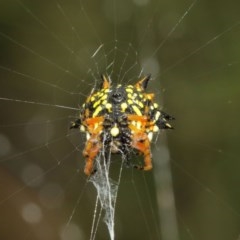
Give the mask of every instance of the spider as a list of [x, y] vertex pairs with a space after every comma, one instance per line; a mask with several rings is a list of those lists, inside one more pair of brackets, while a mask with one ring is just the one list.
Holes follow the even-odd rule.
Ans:
[[148, 171], [152, 168], [151, 142], [154, 133], [158, 132], [161, 129], [170, 129], [174, 128], [167, 121], [175, 119], [159, 109], [158, 104], [154, 100], [154, 94], [145, 92], [149, 81], [151, 77], [150, 75], [146, 76], [141, 79], [134, 85], [128, 85], [124, 86], [120, 84], [114, 86], [108, 77], [101, 75], [102, 80], [99, 87], [92, 90], [91, 94], [87, 97], [86, 102], [82, 105], [79, 118], [72, 122], [70, 128], [77, 128], [86, 133], [86, 140], [85, 147], [82, 155], [86, 158], [86, 162], [84, 171], [86, 175], [90, 176], [93, 172], [94, 161], [96, 157], [103, 148], [105, 152], [120, 153], [126, 157], [128, 163], [128, 158], [131, 151], [134, 150], [143, 155], [144, 159], [144, 166], [134, 166], [135, 168]]

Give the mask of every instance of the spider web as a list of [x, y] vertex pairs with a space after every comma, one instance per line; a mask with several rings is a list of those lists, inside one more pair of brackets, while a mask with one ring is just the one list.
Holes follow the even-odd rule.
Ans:
[[[2, 218], [0, 236], [4, 239], [65, 239], [228, 239], [238, 239], [240, 218], [238, 185], [239, 179], [238, 147], [239, 137], [239, 84], [237, 80], [239, 73], [239, 23], [238, 2], [181, 1], [120, 1], [59, 1], [47, 3], [18, 0], [1, 2], [1, 23], [0, 38], [2, 49], [0, 68], [1, 76], [0, 103], [1, 110], [0, 137], [1, 173], [0, 210]], [[176, 117], [175, 130], [168, 133], [168, 139], [163, 131], [152, 144], [154, 169], [149, 173], [142, 173], [125, 167], [120, 156], [100, 154], [96, 161], [98, 172], [88, 180], [83, 174], [84, 162], [81, 152], [86, 138], [76, 131], [69, 131], [69, 123], [78, 116], [79, 108], [93, 87], [98, 84], [101, 73], [108, 74], [114, 83], [134, 84], [140, 76], [151, 73], [153, 78], [148, 89], [156, 94], [156, 100], [162, 105], [163, 109]], [[131, 161], [141, 163], [142, 156], [133, 156]]]

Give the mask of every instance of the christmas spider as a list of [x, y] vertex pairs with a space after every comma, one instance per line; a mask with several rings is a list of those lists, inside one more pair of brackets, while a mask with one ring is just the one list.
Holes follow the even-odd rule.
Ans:
[[80, 117], [76, 121], [72, 123], [70, 128], [79, 128], [81, 132], [86, 132], [86, 142], [83, 154], [86, 159], [86, 163], [84, 171], [86, 175], [90, 176], [93, 172], [93, 167], [95, 158], [103, 147], [105, 152], [122, 153], [127, 161], [131, 150], [136, 150], [144, 156], [144, 166], [135, 166], [137, 169], [148, 170], [152, 169], [152, 165], [150, 144], [154, 133], [158, 132], [161, 129], [170, 129], [172, 128], [168, 121], [173, 119], [175, 119], [159, 109], [158, 104], [153, 101], [154, 94], [145, 92], [150, 79], [150, 75], [140, 80], [134, 85], [130, 85], [124, 86], [120, 84], [116, 86], [112, 86], [109, 78], [102, 76], [102, 81], [99, 89], [93, 89], [91, 93], [87, 98], [80, 111]]

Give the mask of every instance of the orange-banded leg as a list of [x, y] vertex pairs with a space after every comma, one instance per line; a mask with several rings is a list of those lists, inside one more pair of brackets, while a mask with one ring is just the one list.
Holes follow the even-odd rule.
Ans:
[[83, 156], [86, 158], [86, 162], [84, 170], [85, 174], [89, 176], [93, 173], [93, 166], [94, 160], [97, 155], [99, 152], [101, 148], [101, 146], [98, 139], [99, 135], [92, 135], [88, 140], [86, 144], [85, 148], [83, 152]]
[[86, 121], [88, 128], [88, 132], [90, 136], [90, 137], [87, 141], [85, 147], [83, 151], [83, 155], [86, 159], [86, 162], [84, 170], [85, 174], [89, 176], [93, 173], [93, 168], [94, 160], [101, 148], [101, 144], [99, 140], [99, 137], [101, 133], [102, 129], [102, 127], [103, 117], [98, 117], [94, 118], [91, 118], [86, 120]]
[[146, 133], [134, 133], [132, 137], [132, 147], [140, 151], [144, 156], [144, 166], [134, 166], [138, 169], [147, 171], [152, 169], [152, 158], [150, 146], [150, 142]]
[[138, 121], [142, 123], [142, 125], [140, 129], [132, 124], [130, 122], [129, 127], [132, 132], [132, 147], [140, 151], [144, 156], [144, 166], [134, 166], [138, 169], [147, 171], [152, 169], [152, 161], [151, 156], [150, 141], [147, 134], [145, 132], [145, 126], [147, 122], [147, 120], [145, 117], [134, 115], [130, 115], [129, 118], [129, 120], [134, 121]]

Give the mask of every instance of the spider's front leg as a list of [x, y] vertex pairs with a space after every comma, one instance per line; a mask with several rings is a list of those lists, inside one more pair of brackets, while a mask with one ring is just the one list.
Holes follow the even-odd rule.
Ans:
[[92, 118], [86, 119], [84, 123], [87, 127], [87, 133], [88, 139], [86, 143], [85, 147], [83, 151], [83, 155], [86, 159], [86, 163], [85, 166], [84, 171], [87, 176], [90, 176], [93, 172], [93, 167], [94, 161], [101, 148], [100, 136], [102, 129], [102, 127], [103, 117], [94, 117], [96, 118]]
[[[135, 115], [131, 115], [127, 118], [132, 122], [130, 122], [129, 127], [131, 129], [132, 133], [132, 147], [136, 149], [141, 152], [144, 156], [144, 166], [134, 166], [138, 169], [147, 171], [152, 169], [152, 159], [150, 141], [147, 134], [146, 135], [145, 130], [147, 122], [147, 118], [142, 116]], [[135, 122], [135, 124], [132, 123]]]
[[140, 151], [144, 156], [144, 166], [135, 166], [136, 169], [147, 171], [152, 169], [152, 158], [150, 146], [150, 142], [146, 133], [137, 133], [133, 135], [133, 139], [132, 144], [133, 148], [134, 148]]
[[101, 148], [101, 146], [98, 139], [98, 135], [93, 135], [87, 140], [85, 148], [83, 151], [83, 155], [86, 159], [86, 165], [85, 163], [84, 173], [88, 176], [90, 176], [93, 172], [93, 166], [95, 158], [99, 152]]

